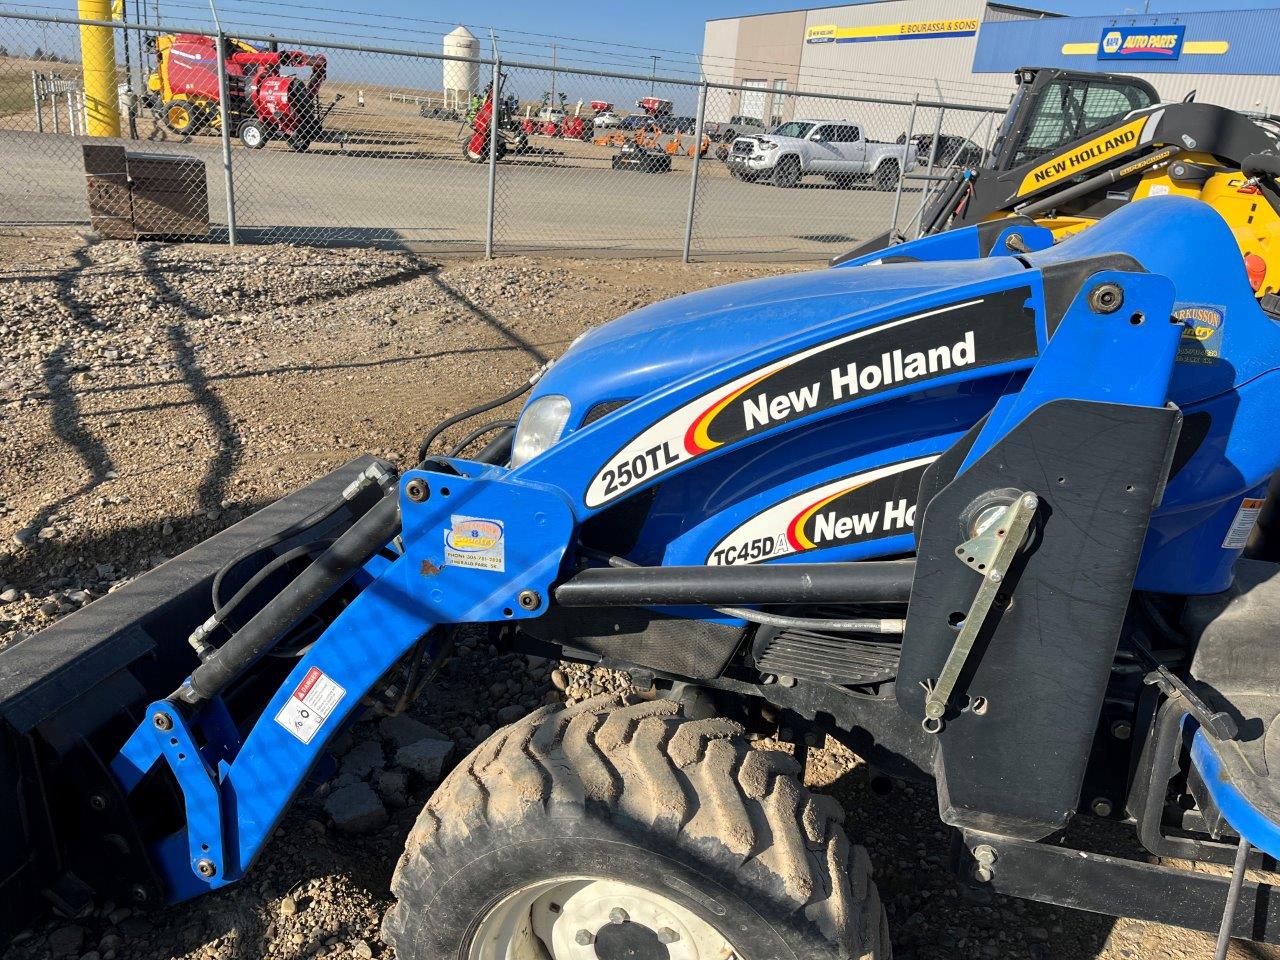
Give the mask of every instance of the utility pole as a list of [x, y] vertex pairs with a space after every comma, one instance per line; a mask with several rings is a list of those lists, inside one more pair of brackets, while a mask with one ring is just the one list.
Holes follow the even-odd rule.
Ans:
[[662, 58], [658, 55], [650, 55], [653, 62], [651, 74], [651, 87], [650, 92], [651, 96], [655, 94], [656, 80], [656, 72], [657, 62]]
[[555, 110], [557, 102], [556, 95], [556, 82], [557, 50], [556, 44], [551, 43], [551, 71], [550, 92], [548, 104], [548, 111]]

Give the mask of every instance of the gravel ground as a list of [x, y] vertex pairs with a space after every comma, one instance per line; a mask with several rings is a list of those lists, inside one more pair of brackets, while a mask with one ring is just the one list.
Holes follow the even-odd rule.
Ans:
[[[358, 453], [369, 451], [406, 464], [426, 428], [447, 414], [508, 390], [587, 328], [646, 303], [687, 290], [795, 268], [751, 264], [683, 266], [669, 261], [533, 260], [432, 264], [409, 254], [384, 251], [159, 246], [43, 236], [0, 238], [0, 530], [0, 646], [14, 642]], [[606, 671], [498, 654], [478, 632], [461, 636], [457, 653], [406, 717], [360, 723], [339, 745], [335, 774], [313, 795], [296, 804], [247, 882], [192, 904], [146, 915], [106, 901], [89, 917], [50, 923], [22, 934], [2, 959], [389, 957], [377, 933], [393, 866], [418, 809], [443, 771], [492, 730], [540, 704], [622, 688], [627, 679]], [[959, 891], [947, 868], [949, 845], [931, 790], [903, 785], [885, 794], [856, 757], [830, 742], [808, 752], [807, 780], [837, 797], [849, 812], [850, 833], [868, 845], [890, 916], [898, 960], [945, 958], [1192, 958], [1212, 955], [1208, 936], [1126, 920], [1116, 921], [1004, 898], [977, 900]], [[1280, 957], [1271, 949], [1235, 944], [1231, 957]]]

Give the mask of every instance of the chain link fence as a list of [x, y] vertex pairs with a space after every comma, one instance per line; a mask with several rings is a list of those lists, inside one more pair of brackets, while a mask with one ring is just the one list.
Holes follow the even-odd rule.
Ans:
[[[173, 234], [245, 242], [395, 245], [444, 252], [543, 252], [822, 259], [890, 230], [912, 235], [930, 191], [957, 168], [980, 163], [997, 128], [999, 111], [985, 105], [711, 84], [682, 79], [273, 37], [220, 38], [213, 32], [0, 13], [0, 223], [12, 226], [87, 224], [105, 235]], [[121, 119], [119, 136], [95, 136], [94, 117], [112, 75]], [[112, 31], [114, 63], [84, 63], [85, 31]]]

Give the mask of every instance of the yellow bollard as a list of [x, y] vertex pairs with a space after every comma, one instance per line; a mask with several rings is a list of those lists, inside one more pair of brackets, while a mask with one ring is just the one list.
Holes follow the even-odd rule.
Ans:
[[[110, 27], [82, 25], [80, 31], [85, 97], [86, 131], [89, 136], [102, 137], [120, 137], [121, 133], [114, 30]], [[112, 19], [112, 0], [78, 0], [79, 18], [105, 21]]]

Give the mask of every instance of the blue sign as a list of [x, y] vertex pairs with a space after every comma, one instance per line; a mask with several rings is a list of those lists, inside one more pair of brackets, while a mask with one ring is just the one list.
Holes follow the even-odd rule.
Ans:
[[1100, 60], [1177, 60], [1182, 50], [1185, 29], [1185, 25], [1152, 25], [1148, 26], [1119, 26], [1103, 28], [1096, 57]]

